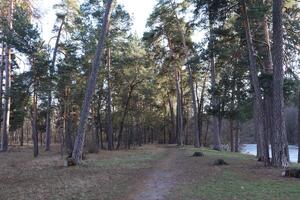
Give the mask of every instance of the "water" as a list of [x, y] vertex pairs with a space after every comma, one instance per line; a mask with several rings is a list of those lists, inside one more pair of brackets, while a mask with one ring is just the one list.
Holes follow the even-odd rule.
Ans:
[[[256, 144], [244, 144], [242, 147], [242, 148], [241, 152], [245, 154], [255, 155], [256, 157], [257, 152], [257, 148]], [[294, 145], [289, 145], [289, 149], [290, 159], [291, 162], [297, 162], [298, 158], [298, 147]], [[270, 156], [271, 154], [271, 148], [269, 149], [270, 151]]]

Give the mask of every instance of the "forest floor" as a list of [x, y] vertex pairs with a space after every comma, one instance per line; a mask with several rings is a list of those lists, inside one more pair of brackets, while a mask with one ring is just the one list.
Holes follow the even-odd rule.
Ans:
[[[162, 199], [169, 200], [260, 200], [268, 199], [277, 200], [293, 200], [300, 199], [300, 179], [281, 177], [281, 169], [266, 168], [260, 163], [256, 161], [255, 157], [236, 153], [224, 152], [218, 152], [206, 149], [201, 149], [205, 157], [191, 157], [193, 153], [200, 150], [190, 147], [179, 148], [171, 145], [146, 145], [146, 146], [127, 151], [115, 151], [111, 152], [101, 151], [97, 154], [89, 154], [81, 166], [67, 168], [63, 166], [63, 160], [57, 151], [47, 152], [42, 152], [39, 158], [33, 160], [31, 148], [27, 147], [14, 147], [7, 153], [0, 153], [0, 199], [7, 200], [14, 199], [18, 200], [27, 199], [33, 200], [37, 199], [66, 200], [71, 199], [94, 200], [158, 200]], [[224, 166], [213, 166], [214, 161], [219, 158], [223, 159], [230, 165]]]

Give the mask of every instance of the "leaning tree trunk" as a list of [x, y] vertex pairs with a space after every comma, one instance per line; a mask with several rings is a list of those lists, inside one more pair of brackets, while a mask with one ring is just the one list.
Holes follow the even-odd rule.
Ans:
[[286, 132], [285, 128], [284, 111], [283, 83], [284, 76], [283, 65], [283, 0], [273, 0], [273, 61], [274, 65], [273, 82], [273, 123], [274, 121], [273, 128], [273, 135], [275, 143], [274, 144], [274, 153], [272, 159], [272, 165], [279, 167], [284, 167], [288, 166], [289, 158], [288, 145]]
[[[10, 46], [6, 43], [5, 54], [5, 88], [4, 101], [3, 118], [2, 139], [1, 147], [1, 151], [7, 151], [8, 147], [8, 138], [10, 122], [10, 117], [11, 97], [11, 77], [12, 63], [11, 50]], [[9, 5], [9, 9], [7, 21], [8, 21], [10, 31], [12, 31], [13, 27], [13, 15], [14, 1], [10, 0]]]
[[107, 53], [107, 134], [108, 150], [111, 151], [113, 150], [113, 131], [111, 107], [112, 102], [111, 97], [111, 85], [110, 76], [111, 58], [111, 50], [112, 49], [108, 48]]
[[251, 33], [250, 29], [250, 25], [247, 12], [245, 0], [241, 0], [240, 3], [241, 11], [241, 15], [243, 19], [243, 24], [246, 35], [250, 66], [249, 64], [252, 87], [253, 87], [254, 91], [253, 97], [254, 99], [254, 120], [256, 133], [259, 138], [259, 148], [261, 152], [261, 160], [264, 161], [265, 165], [269, 165], [269, 158], [268, 141], [266, 141], [266, 139], [264, 130], [264, 126], [263, 119], [264, 121], [263, 109], [262, 96], [259, 82], [256, 61], [254, 47]]
[[107, 32], [109, 28], [109, 21], [111, 13], [112, 4], [113, 0], [109, 0], [107, 1], [105, 14], [103, 20], [102, 27], [96, 52], [94, 60], [92, 66], [91, 73], [89, 78], [86, 92], [82, 107], [80, 118], [80, 121], [78, 129], [72, 156], [73, 161], [77, 164], [77, 165], [81, 163], [84, 144], [85, 134], [85, 129], [87, 121], [90, 108], [90, 105], [95, 88], [98, 74], [101, 64], [102, 54], [105, 44], [105, 40]]
[[46, 121], [46, 130], [45, 149], [46, 151], [50, 151], [51, 137], [51, 119], [52, 101], [52, 84], [55, 64], [57, 55], [58, 47], [64, 23], [64, 19], [63, 19], [60, 26], [57, 37], [54, 49], [53, 55], [52, 62], [50, 66], [49, 73], [50, 71], [50, 82], [48, 96], [47, 114]]

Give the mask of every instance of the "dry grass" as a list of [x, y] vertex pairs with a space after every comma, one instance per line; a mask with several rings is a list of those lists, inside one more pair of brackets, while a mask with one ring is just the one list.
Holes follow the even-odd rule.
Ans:
[[[280, 177], [281, 169], [266, 168], [252, 156], [226, 152], [218, 152], [206, 149], [201, 149], [205, 157], [190, 157], [194, 152], [200, 150], [189, 147], [182, 148], [155, 146], [146, 146], [128, 151], [116, 151], [112, 152], [102, 151], [97, 154], [88, 154], [87, 159], [81, 166], [67, 168], [63, 166], [63, 160], [57, 151], [47, 152], [42, 152], [39, 158], [33, 160], [31, 147], [22, 148], [18, 147], [12, 148], [10, 152], [0, 154], [0, 199], [7, 200], [14, 199], [18, 200], [27, 199], [33, 200], [38, 199], [48, 200], [91, 199], [100, 200], [137, 199], [132, 197], [143, 191], [147, 191], [147, 184], [141, 183], [153, 183], [154, 189], [149, 191], [154, 193], [158, 192], [170, 200], [232, 200], [236, 199], [255, 200], [271, 199], [276, 200], [293, 200], [300, 199], [300, 181], [297, 179]], [[166, 187], [154, 181], [154, 174], [157, 179], [166, 172], [170, 181], [161, 180], [161, 184], [171, 184]], [[226, 166], [213, 166], [214, 161], [219, 158], [223, 159], [230, 164]]]
[[163, 157], [163, 149], [152, 146], [148, 146], [136, 149], [137, 150], [113, 152], [102, 151], [97, 154], [91, 154], [87, 155], [87, 160], [80, 166], [67, 168], [63, 166], [63, 160], [57, 151], [48, 153], [42, 152], [39, 158], [33, 160], [31, 148], [14, 148], [10, 153], [0, 153], [0, 199], [14, 199], [18, 200], [25, 199], [89, 199], [119, 199], [131, 189], [131, 187], [138, 178], [139, 174], [151, 166], [151, 162]]

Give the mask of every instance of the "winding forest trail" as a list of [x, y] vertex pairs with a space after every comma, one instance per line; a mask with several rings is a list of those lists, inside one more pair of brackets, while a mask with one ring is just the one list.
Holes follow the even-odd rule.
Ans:
[[143, 179], [136, 187], [134, 192], [130, 196], [128, 199], [133, 200], [162, 200], [166, 199], [172, 188], [176, 185], [178, 178], [183, 169], [179, 167], [181, 158], [182, 158], [183, 154], [177, 147], [173, 146], [164, 147], [166, 155], [166, 159], [161, 160], [156, 163], [147, 173]]

